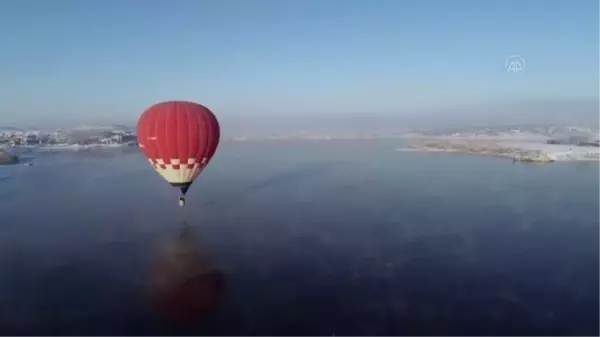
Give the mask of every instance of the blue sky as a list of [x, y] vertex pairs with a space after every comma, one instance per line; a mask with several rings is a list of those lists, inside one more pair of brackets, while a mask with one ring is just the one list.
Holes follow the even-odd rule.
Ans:
[[[524, 0], [493, 1], [471, 0], [234, 0], [114, 0], [92, 1], [70, 0], [2, 0], [0, 8], [0, 124], [81, 123], [133, 123], [144, 108], [160, 100], [183, 99], [198, 101], [210, 107], [225, 121], [284, 119], [291, 120], [359, 114], [395, 114], [400, 117], [410, 111], [485, 104], [509, 100], [551, 100], [598, 96], [599, 57], [598, 0]], [[526, 70], [518, 74], [505, 71], [504, 61], [510, 54], [518, 54], [526, 60]]]

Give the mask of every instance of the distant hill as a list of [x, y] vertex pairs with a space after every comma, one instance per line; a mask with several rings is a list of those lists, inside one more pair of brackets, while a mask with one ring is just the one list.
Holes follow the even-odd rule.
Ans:
[[82, 125], [71, 128], [71, 131], [76, 132], [101, 131], [99, 132], [114, 131], [130, 131], [134, 129], [133, 127], [129, 127], [124, 125], [114, 124], [116, 125]]
[[20, 132], [26, 131], [24, 129], [13, 127], [4, 126], [0, 126], [0, 133]]
[[447, 127], [445, 128], [421, 129], [410, 130], [409, 135], [416, 136], [453, 137], [492, 137], [515, 138], [536, 138], [563, 139], [571, 137], [578, 137], [590, 140], [590, 141], [597, 140], [599, 136], [599, 131], [597, 127], [577, 126], [545, 125], [525, 125], [516, 125], [492, 126]]

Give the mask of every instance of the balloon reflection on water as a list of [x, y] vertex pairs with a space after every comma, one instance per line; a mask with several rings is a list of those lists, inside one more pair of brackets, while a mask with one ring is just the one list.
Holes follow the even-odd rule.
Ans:
[[154, 310], [163, 318], [180, 323], [191, 323], [200, 321], [203, 317], [214, 310], [218, 305], [223, 296], [225, 289], [225, 279], [222, 273], [206, 256], [199, 248], [197, 240], [188, 225], [184, 224], [177, 236], [166, 243], [163, 248], [153, 266], [149, 286], [150, 299]]

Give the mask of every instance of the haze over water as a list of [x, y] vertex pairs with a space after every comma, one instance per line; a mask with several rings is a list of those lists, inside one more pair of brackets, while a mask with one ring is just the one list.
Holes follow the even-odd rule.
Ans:
[[[598, 335], [599, 208], [599, 171], [597, 163], [577, 164], [523, 165], [500, 159], [438, 154], [395, 152], [397, 141], [335, 141], [327, 142], [251, 143], [223, 143], [210, 166], [191, 188], [184, 214], [177, 207], [177, 191], [163, 181], [138, 152], [39, 153], [33, 166], [0, 166], [0, 332], [4, 334], [202, 334], [233, 335], [308, 334], [312, 335], [475, 334]], [[178, 236], [186, 219], [202, 255], [223, 277], [225, 286], [220, 294], [212, 294], [220, 303], [193, 325], [170, 324], [150, 303], [147, 288], [160, 247]]]

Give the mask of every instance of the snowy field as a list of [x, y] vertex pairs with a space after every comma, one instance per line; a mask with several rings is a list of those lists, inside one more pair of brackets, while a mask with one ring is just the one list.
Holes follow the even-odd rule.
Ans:
[[524, 151], [539, 151], [555, 161], [598, 161], [600, 157], [600, 148], [596, 147], [589, 147], [570, 145], [549, 144], [537, 142], [526, 142], [506, 141], [496, 142], [500, 146], [508, 148], [520, 149]]
[[98, 149], [122, 148], [130, 146], [127, 144], [92, 144], [88, 145], [70, 144], [63, 145], [57, 145], [43, 146], [39, 146], [35, 148], [38, 151], [50, 151], [71, 150], [75, 150]]
[[557, 144], [548, 144], [544, 141], [527, 141], [511, 139], [507, 139], [495, 141], [490, 139], [457, 138], [453, 137], [451, 138], [431, 138], [412, 142], [408, 147], [396, 149], [396, 151], [411, 151], [465, 153], [513, 158], [549, 159], [553, 161], [599, 161], [600, 157], [600, 148], [589, 146], [561, 145]]
[[30, 145], [6, 146], [0, 147], [0, 149], [7, 151], [13, 154], [20, 155], [31, 152], [40, 152], [63, 151], [77, 151], [95, 149], [111, 149], [126, 148], [131, 146], [127, 144], [92, 144], [88, 145], [70, 144], [59, 144], [57, 145]]

